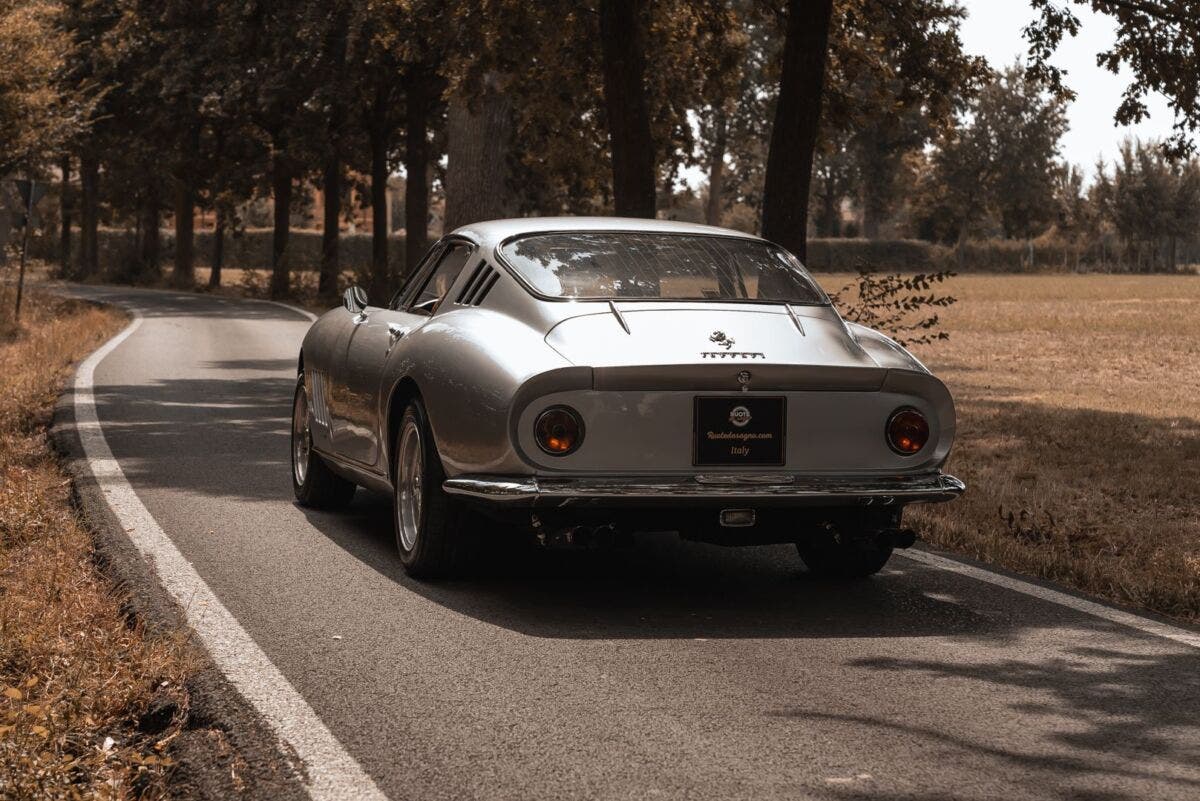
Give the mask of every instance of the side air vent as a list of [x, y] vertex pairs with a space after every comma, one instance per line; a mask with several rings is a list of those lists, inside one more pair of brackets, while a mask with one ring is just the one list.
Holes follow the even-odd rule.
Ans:
[[312, 409], [315, 422], [328, 429], [330, 424], [329, 418], [325, 375], [318, 371], [313, 371], [311, 376], [312, 382]]
[[468, 305], [479, 306], [495, 284], [499, 277], [499, 273], [485, 261], [481, 261], [471, 275], [469, 279], [457, 297], [455, 302], [460, 305]]

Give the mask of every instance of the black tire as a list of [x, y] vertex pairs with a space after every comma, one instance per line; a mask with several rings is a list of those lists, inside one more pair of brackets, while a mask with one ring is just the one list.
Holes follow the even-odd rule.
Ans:
[[820, 532], [796, 543], [798, 553], [811, 574], [824, 578], [844, 579], [861, 579], [878, 573], [886, 564], [890, 558], [893, 550], [892, 546], [873, 538], [834, 537], [831, 533]]
[[[335, 510], [344, 508], [351, 502], [356, 490], [355, 484], [340, 477], [331, 470], [321, 456], [311, 448], [311, 418], [303, 373], [298, 378], [294, 397], [291, 432], [291, 473], [295, 497], [302, 506], [324, 510]], [[302, 438], [303, 447], [298, 449], [298, 438]]]
[[[407, 407], [401, 419], [392, 451], [393, 517], [396, 544], [403, 567], [409, 576], [422, 579], [449, 578], [462, 571], [467, 564], [473, 549], [472, 537], [474, 528], [479, 523], [479, 518], [441, 488], [445, 476], [425, 410], [419, 398], [415, 398]], [[409, 505], [408, 494], [414, 492], [413, 485], [400, 476], [405, 470], [414, 475], [406, 460], [412, 455], [405, 441], [406, 433], [414, 431], [419, 435], [420, 481], [415, 490], [421, 498], [415, 513]]]

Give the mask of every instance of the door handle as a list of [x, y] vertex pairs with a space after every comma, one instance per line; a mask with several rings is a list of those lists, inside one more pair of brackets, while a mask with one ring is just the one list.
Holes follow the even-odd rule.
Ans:
[[392, 344], [407, 334], [409, 329], [401, 325], [394, 323], [388, 323], [388, 329], [389, 339]]

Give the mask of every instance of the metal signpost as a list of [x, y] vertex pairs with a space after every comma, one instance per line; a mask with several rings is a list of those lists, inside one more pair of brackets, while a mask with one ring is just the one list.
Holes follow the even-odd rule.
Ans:
[[16, 180], [15, 183], [25, 208], [22, 223], [23, 230], [22, 237], [22, 244], [14, 316], [14, 320], [19, 320], [27, 258], [29, 233], [33, 223], [34, 206], [45, 194], [47, 186], [32, 180]]

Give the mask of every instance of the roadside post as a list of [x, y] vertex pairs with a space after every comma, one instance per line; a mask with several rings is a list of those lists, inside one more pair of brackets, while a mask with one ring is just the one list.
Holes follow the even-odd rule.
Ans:
[[33, 223], [34, 206], [46, 192], [47, 186], [30, 179], [14, 181], [24, 205], [24, 210], [22, 222], [22, 245], [19, 268], [14, 315], [14, 320], [19, 320], [26, 268], [29, 235], [29, 231]]

